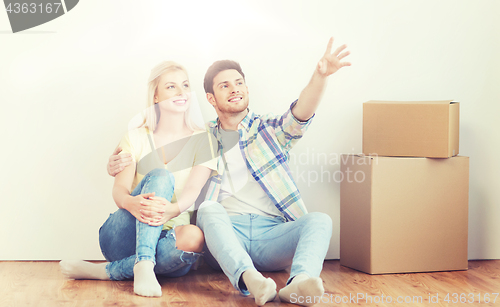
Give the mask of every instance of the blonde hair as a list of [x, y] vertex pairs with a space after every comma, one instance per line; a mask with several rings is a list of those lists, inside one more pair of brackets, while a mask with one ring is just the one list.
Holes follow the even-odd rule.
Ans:
[[[187, 76], [188, 74], [186, 69], [181, 65], [175, 62], [171, 61], [164, 61], [155, 66], [151, 71], [150, 75], [148, 79], [147, 102], [147, 107], [144, 122], [139, 126], [142, 127], [146, 126], [151, 132], [154, 132], [157, 126], [160, 116], [160, 111], [159, 106], [155, 104], [154, 99], [159, 83], [161, 76], [167, 72], [172, 71], [183, 71]], [[184, 114], [185, 118], [185, 123], [188, 128], [193, 131], [202, 130], [190, 117], [191, 104]]]

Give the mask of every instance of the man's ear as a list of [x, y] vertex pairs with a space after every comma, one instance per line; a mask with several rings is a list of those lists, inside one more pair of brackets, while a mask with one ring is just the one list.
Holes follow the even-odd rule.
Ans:
[[216, 107], [216, 103], [214, 95], [211, 93], [207, 93], [206, 96], [208, 101], [214, 108]]

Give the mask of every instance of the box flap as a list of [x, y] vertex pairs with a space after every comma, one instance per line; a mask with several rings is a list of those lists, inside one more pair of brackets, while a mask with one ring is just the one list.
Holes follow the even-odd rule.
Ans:
[[451, 100], [447, 100], [427, 101], [391, 101], [375, 100], [371, 100], [367, 102], [364, 103], [375, 104], [447, 104], [458, 103], [455, 101]]

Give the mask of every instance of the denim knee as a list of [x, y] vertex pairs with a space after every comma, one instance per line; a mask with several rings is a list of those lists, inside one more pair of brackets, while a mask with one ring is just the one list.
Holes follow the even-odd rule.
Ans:
[[133, 234], [135, 234], [135, 227], [136, 219], [130, 212], [125, 209], [118, 209], [118, 210], [110, 214], [108, 218], [100, 228], [99, 231], [100, 238], [101, 236], [114, 238], [125, 229], [133, 228]]
[[109, 261], [119, 260], [131, 255], [135, 252], [135, 242], [136, 228], [135, 230], [136, 218], [125, 209], [118, 209], [117, 211], [111, 214], [99, 230], [99, 243], [104, 257]]
[[303, 216], [302, 218], [305, 218], [305, 223], [307, 228], [315, 229], [316, 231], [320, 230], [324, 230], [327, 233], [331, 235], [332, 231], [332, 220], [330, 216], [324, 213], [320, 212], [312, 212]]
[[165, 184], [173, 184], [175, 180], [175, 179], [172, 173], [169, 171], [163, 168], [156, 168], [146, 174], [147, 177], [154, 177], [156, 181], [157, 180], [165, 180]]
[[227, 213], [223, 206], [220, 203], [212, 201], [204, 201], [199, 207], [197, 217], [197, 224], [198, 224], [204, 220], [208, 219], [212, 217], [216, 217], [220, 214], [227, 216]]

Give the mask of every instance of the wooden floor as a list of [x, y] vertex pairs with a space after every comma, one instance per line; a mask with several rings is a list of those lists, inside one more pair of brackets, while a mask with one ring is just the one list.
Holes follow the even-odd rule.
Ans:
[[[163, 294], [162, 298], [146, 298], [133, 295], [133, 281], [120, 281], [66, 280], [60, 272], [58, 262], [0, 262], [0, 306], [45, 306], [49, 307], [60, 306], [255, 306], [253, 299], [239, 295], [233, 288], [223, 273], [214, 271], [205, 265], [183, 277], [177, 278], [160, 278]], [[445, 300], [447, 293], [450, 304], [456, 300], [461, 306], [500, 306], [500, 297], [492, 294], [500, 292], [500, 260], [469, 261], [469, 271], [406, 274], [369, 275], [340, 266], [339, 261], [326, 261], [321, 275], [323, 279], [326, 293], [319, 306], [449, 306]], [[289, 274], [286, 271], [263, 274], [272, 277], [280, 288], [284, 286]], [[265, 306], [297, 306], [276, 301]], [[436, 294], [439, 302], [431, 304], [429, 300], [429, 293], [435, 302]], [[459, 303], [463, 292], [462, 298], [463, 304]], [[393, 303], [388, 303], [389, 296]]]

